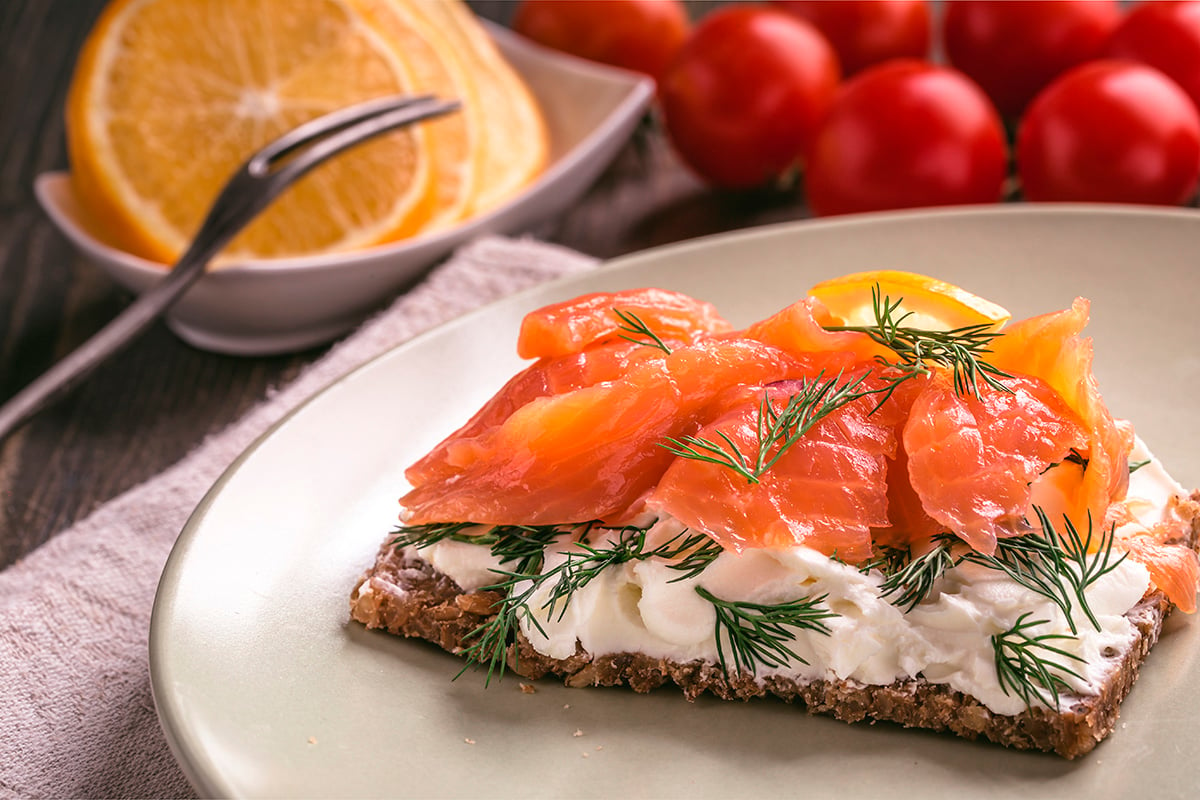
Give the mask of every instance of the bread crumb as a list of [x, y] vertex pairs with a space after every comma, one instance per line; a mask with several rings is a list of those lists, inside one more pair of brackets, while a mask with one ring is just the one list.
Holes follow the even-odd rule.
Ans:
[[476, 743], [477, 742], [473, 739], [469, 738], [464, 738], [464, 742], [469, 745], [475, 745]]
[[570, 708], [570, 704], [564, 704], [563, 707], [564, 711], [565, 710]]
[[600, 751], [604, 749], [604, 746], [602, 745], [597, 745], [595, 748], [596, 751]]
[[317, 744], [317, 740], [315, 736], [310, 736], [307, 740], [308, 744], [313, 745]]
[[536, 689], [533, 685], [524, 683], [518, 683], [521, 692], [525, 694], [532, 694], [536, 693]]
[[581, 729], [577, 729], [573, 734], [574, 737], [581, 737], [584, 735], [582, 730]]
[[583, 758], [589, 758], [589, 753], [587, 752], [582, 752], [581, 754]]

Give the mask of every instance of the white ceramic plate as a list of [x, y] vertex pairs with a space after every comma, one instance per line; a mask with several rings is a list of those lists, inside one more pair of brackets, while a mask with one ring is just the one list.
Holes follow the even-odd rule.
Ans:
[[[348, 331], [462, 242], [485, 233], [509, 233], [524, 230], [560, 211], [584, 193], [627, 140], [654, 95], [652, 79], [566, 56], [530, 43], [499, 27], [487, 26], [503, 52], [525, 80], [541, 105], [548, 129], [550, 150], [548, 166], [536, 181], [504, 205], [447, 230], [372, 249], [335, 255], [226, 263], [203, 277], [167, 315], [167, 324], [186, 341], [203, 349], [242, 355], [262, 355], [294, 351], [324, 343]], [[34, 189], [47, 215], [81, 252], [129, 289], [140, 293], [162, 277], [163, 267], [106, 245], [102, 232], [79, 207], [66, 172], [39, 175]]]
[[1200, 296], [1200, 214], [1184, 211], [1022, 206], [805, 222], [694, 241], [618, 260], [598, 272], [539, 288], [457, 320], [391, 352], [345, 378], [287, 419], [239, 459], [197, 509], [166, 566], [154, 612], [150, 645], [153, 687], [164, 728], [186, 772], [201, 792], [231, 796], [710, 797], [778, 796], [899, 797], [1178, 797], [1194, 790], [1200, 758], [1200, 619], [1173, 616], [1124, 708], [1114, 737], [1076, 763], [882, 724], [848, 726], [775, 701], [732, 703], [706, 699], [690, 705], [672, 688], [642, 696], [616, 689], [569, 690], [548, 681], [526, 695], [511, 677], [485, 690], [479, 673], [453, 680], [459, 660], [425, 643], [369, 632], [348, 621], [348, 593], [394, 524], [404, 467], [458, 425], [520, 365], [513, 352], [518, 321], [529, 309], [587, 291], [659, 284], [715, 302], [736, 323], [746, 323], [786, 304], [821, 278], [868, 268], [907, 268], [937, 275], [996, 300], [1021, 317], [1066, 307], [1077, 293], [1092, 298], [1097, 373], [1112, 411], [1135, 420], [1141, 433], [1185, 486], [1200, 486], [1196, 296]]

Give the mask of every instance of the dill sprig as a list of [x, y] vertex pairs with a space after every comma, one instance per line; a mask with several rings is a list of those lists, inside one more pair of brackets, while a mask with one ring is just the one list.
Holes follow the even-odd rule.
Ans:
[[991, 636], [999, 685], [1005, 694], [1015, 693], [1022, 698], [1028, 707], [1032, 707], [1035, 698], [1059, 708], [1058, 694], [1069, 687], [1063, 676], [1082, 677], [1063, 662], [1053, 660], [1055, 655], [1081, 663], [1083, 659], [1052, 644], [1053, 641], [1070, 640], [1074, 637], [1064, 634], [1045, 634], [1030, 636], [1029, 630], [1047, 621], [1043, 620], [1027, 621], [1032, 612], [1021, 615], [1010, 630]]
[[[470, 534], [464, 532], [468, 529], [479, 529], [487, 526], [467, 522], [453, 523], [435, 523], [401, 526], [391, 544], [400, 547], [413, 546], [422, 549], [447, 540], [460, 541], [489, 547], [490, 551], [502, 564], [509, 563], [514, 565], [510, 574], [535, 573], [541, 569], [546, 547], [573, 528], [553, 525], [534, 526], [514, 525], [498, 525]], [[501, 619], [501, 614], [491, 619], [492, 624], [481, 625], [471, 633], [479, 637], [467, 650], [468, 662], [488, 663], [488, 679], [498, 668], [503, 671], [508, 642], [513, 640], [521, 615], [520, 610]], [[574, 527], [577, 536], [580, 530], [584, 536], [597, 523], [589, 522]]]
[[696, 577], [708, 567], [724, 550], [720, 544], [703, 534], [694, 534], [683, 541], [673, 553], [665, 557], [679, 560], [666, 566], [670, 569], [684, 573], [672, 579], [667, 583], [675, 583]]
[[936, 583], [946, 571], [958, 565], [962, 559], [952, 555], [952, 548], [959, 541], [951, 534], [940, 534], [934, 538], [934, 546], [925, 553], [885, 572], [885, 578], [880, 588], [883, 597], [899, 593], [891, 603], [907, 612], [911, 610], [928, 596]]
[[577, 536], [586, 537], [589, 531], [600, 523], [593, 521], [573, 526], [544, 525], [540, 526], [512, 525], [495, 526], [487, 533], [479, 537], [478, 544], [489, 546], [491, 553], [501, 564], [512, 563], [514, 572], [523, 573], [540, 570], [543, 562], [545, 549], [567, 531], [573, 531]]
[[[994, 554], [987, 555], [974, 551], [966, 553], [961, 560], [1003, 572], [1016, 583], [1051, 601], [1063, 612], [1073, 633], [1077, 632], [1071, 613], [1073, 605], [1072, 598], [1075, 593], [1072, 585], [1064, 583], [1063, 579], [1071, 571], [1064, 553], [1053, 538], [1032, 531], [1022, 535], [998, 540]], [[1086, 603], [1081, 594], [1080, 600]]]
[[1102, 534], [1092, 553], [1093, 532], [1090, 517], [1086, 536], [1082, 537], [1069, 519], [1064, 516], [1064, 533], [1060, 534], [1040, 507], [1034, 506], [1042, 532], [1032, 531], [1019, 536], [998, 540], [994, 556], [972, 551], [963, 556], [962, 560], [1002, 571], [1020, 585], [1048, 599], [1061, 609], [1073, 634], [1078, 632], [1071, 610], [1076, 604], [1098, 631], [1100, 626], [1086, 598], [1086, 589], [1102, 576], [1116, 568], [1125, 556], [1114, 557], [1113, 549], [1115, 528]]
[[1078, 465], [1084, 470], [1088, 469], [1089, 459], [1083, 455], [1080, 451], [1075, 448], [1070, 448], [1068, 454], [1063, 459], [1063, 463], [1073, 463]]
[[1044, 474], [1050, 470], [1058, 467], [1064, 464], [1074, 464], [1079, 466], [1082, 471], [1086, 471], [1089, 463], [1089, 459], [1081, 454], [1076, 448], [1070, 448], [1067, 454], [1059, 461], [1050, 463], [1042, 470], [1040, 474]]
[[536, 583], [515, 597], [511, 592], [511, 584], [515, 584], [515, 579], [484, 588], [493, 591], [508, 592], [499, 603], [498, 612], [463, 636], [463, 642], [475, 640], [458, 652], [467, 662], [455, 677], [459, 677], [473, 665], [487, 665], [485, 686], [490, 685], [493, 675], [502, 678], [507, 668], [507, 653], [510, 643], [514, 642], [522, 620], [527, 619], [541, 629], [528, 605], [528, 601], [537, 587]]
[[[468, 522], [450, 523], [430, 523], [402, 526], [396, 530], [396, 536], [389, 544], [394, 547], [414, 546], [420, 550], [446, 540], [456, 541], [489, 547], [493, 556], [497, 557], [501, 563], [516, 562], [518, 572], [539, 567], [545, 546], [563, 533], [563, 526], [547, 525], [540, 526], [510, 525], [490, 526]], [[585, 528], [599, 523], [584, 523]], [[473, 533], [466, 532], [475, 529]]]
[[[460, 652], [466, 663], [459, 675], [475, 664], [488, 666], [485, 685], [489, 685], [494, 674], [502, 677], [507, 667], [507, 652], [509, 645], [515, 641], [522, 622], [526, 620], [544, 635], [544, 630], [530, 606], [533, 597], [547, 581], [559, 579], [564, 571], [572, 569], [571, 557], [543, 574], [545, 548], [541, 548], [538, 559], [524, 559], [523, 569], [493, 570], [503, 579], [484, 587], [483, 591], [494, 591], [502, 595], [497, 612], [465, 635], [462, 641], [471, 643]], [[580, 588], [600, 573], [597, 565], [592, 563], [592, 569], [573, 576], [572, 581], [576, 588]], [[585, 548], [585, 558], [596, 560], [597, 550], [582, 544]], [[559, 596], [552, 594], [549, 604], [555, 602]], [[591, 530], [590, 526], [584, 526], [584, 535]], [[523, 583], [527, 584], [518, 592], [517, 587]], [[524, 544], [518, 544], [518, 548], [523, 550]], [[562, 530], [556, 535], [566, 535]]]
[[[887, 576], [904, 567], [909, 561], [911, 557], [911, 550], [907, 547], [897, 547], [885, 545], [876, 545], [876, 555], [869, 559], [861, 562], [855, 567], [862, 574], [866, 574], [873, 570], [878, 570]], [[838, 556], [836, 551], [830, 558], [840, 564], [850, 566]]]
[[668, 355], [672, 352], [670, 348], [658, 335], [654, 333], [642, 319], [633, 312], [629, 312], [613, 307], [612, 311], [617, 316], [621, 323], [618, 328], [621, 332], [620, 337], [631, 342], [659, 349]]
[[475, 537], [463, 531], [477, 526], [473, 523], [465, 522], [456, 523], [430, 523], [415, 525], [404, 525], [397, 528], [395, 538], [389, 543], [391, 547], [401, 548], [413, 546], [419, 549], [423, 549], [444, 540], [451, 539], [461, 541], [475, 541]]
[[1133, 461], [1129, 462], [1128, 469], [1129, 473], [1131, 474], [1151, 463], [1152, 459], [1147, 459], [1139, 461]]
[[877, 284], [872, 288], [872, 301], [875, 324], [868, 326], [824, 326], [828, 331], [854, 331], [867, 334], [871, 339], [896, 353], [898, 361], [879, 360], [886, 366], [897, 368], [907, 377], [930, 374], [931, 364], [952, 370], [955, 390], [960, 396], [977, 395], [980, 379], [996, 390], [1012, 393], [999, 379], [1012, 376], [982, 359], [983, 355], [990, 352], [989, 344], [1003, 334], [992, 330], [992, 323], [982, 323], [960, 327], [949, 331], [933, 331], [913, 328], [903, 325], [912, 312], [896, 315], [904, 298], [891, 301]]
[[[522, 554], [515, 568], [494, 570], [502, 579], [482, 589], [502, 594], [496, 614], [483, 622], [464, 637], [470, 644], [460, 652], [468, 663], [459, 674], [474, 664], [487, 666], [486, 686], [497, 672], [501, 677], [507, 667], [507, 651], [524, 621], [546, 636], [537, 612], [544, 612], [547, 618], [563, 618], [572, 597], [609, 567], [631, 561], [658, 558], [669, 560], [685, 557], [680, 563], [698, 574], [715, 556], [704, 542], [709, 538], [698, 533], [685, 537], [686, 530], [655, 547], [647, 549], [647, 527], [605, 528], [592, 521], [570, 529], [556, 528], [554, 538], [566, 537], [570, 540], [559, 553], [564, 560], [546, 569], [544, 555], [553, 542], [541, 542], [536, 560], [531, 554], [537, 539], [547, 534], [547, 529], [512, 526], [493, 529], [499, 539], [492, 546], [492, 554]], [[596, 546], [588, 542], [587, 537], [596, 529], [618, 532], [613, 539]], [[534, 610], [534, 597], [546, 586], [550, 586], [546, 599]]]
[[[670, 546], [675, 539], [649, 551], [645, 550], [647, 529], [630, 526], [621, 529], [616, 541], [606, 542], [604, 547], [596, 547], [582, 540], [575, 542], [578, 550], [566, 551], [564, 561], [534, 578], [535, 582], [539, 585], [553, 582], [547, 601], [541, 606], [550, 618], [558, 607], [558, 621], [562, 618], [574, 593], [583, 588], [608, 567], [636, 560], [645, 560], [654, 556], [665, 557], [671, 552]], [[529, 579], [524, 575], [521, 580]]]
[[1072, 587], [1082, 610], [1096, 630], [1100, 630], [1100, 625], [1087, 602], [1085, 590], [1102, 576], [1117, 568], [1126, 557], [1127, 553], [1114, 554], [1113, 545], [1115, 541], [1115, 523], [1106, 532], [1102, 531], [1093, 553], [1092, 540], [1094, 531], [1090, 511], [1088, 515], [1088, 525], [1086, 535], [1082, 537], [1070, 518], [1064, 515], [1064, 533], [1058, 533], [1042, 508], [1033, 506], [1040, 524], [1047, 536], [1057, 541], [1063, 550], [1064, 564], [1070, 566], [1062, 575]]
[[1097, 631], [1101, 628], [1087, 600], [1086, 590], [1101, 577], [1115, 569], [1126, 556], [1113, 551], [1115, 528], [1102, 532], [1094, 545], [1091, 521], [1083, 536], [1069, 518], [1064, 517], [1063, 532], [1058, 532], [1042, 508], [1033, 506], [1042, 532], [1031, 531], [1020, 536], [998, 540], [995, 553], [989, 556], [967, 548], [960, 556], [952, 553], [964, 543], [953, 534], [946, 532], [933, 537], [934, 547], [920, 556], [912, 559], [906, 550], [885, 547], [880, 556], [861, 565], [860, 570], [880, 569], [886, 577], [880, 587], [882, 596], [898, 595], [891, 602], [907, 612], [924, 600], [944, 573], [961, 563], [966, 562], [1001, 571], [1018, 584], [1049, 600], [1062, 610], [1073, 633], [1078, 632], [1071, 610], [1077, 606]]
[[[795, 639], [795, 629], [813, 630], [828, 635], [830, 630], [823, 621], [838, 615], [821, 605], [827, 595], [811, 598], [803, 598], [779, 604], [765, 604], [724, 600], [697, 586], [694, 591], [714, 606], [716, 611], [715, 635], [719, 661], [725, 674], [731, 677], [743, 671], [753, 674], [758, 664], [772, 667], [783, 666], [790, 658], [808, 664], [787, 645]], [[733, 670], [726, 657], [724, 643], [728, 644]]]
[[661, 445], [675, 456], [712, 463], [729, 468], [753, 484], [781, 458], [786, 451], [798, 442], [820, 421], [847, 404], [882, 390], [878, 389], [860, 389], [869, 372], [840, 384], [841, 374], [825, 381], [821, 372], [813, 381], [804, 381], [799, 391], [790, 395], [781, 409], [777, 409], [768, 392], [764, 390], [756, 418], [757, 451], [748, 457], [728, 434], [718, 429], [716, 433], [720, 441], [693, 436], [666, 439]]

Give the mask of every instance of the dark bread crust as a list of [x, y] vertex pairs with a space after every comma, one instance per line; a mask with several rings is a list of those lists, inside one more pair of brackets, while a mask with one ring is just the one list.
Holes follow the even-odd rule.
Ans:
[[[904, 726], [951, 732], [968, 739], [982, 738], [1013, 748], [1051, 751], [1070, 759], [1089, 752], [1114, 729], [1121, 703], [1136, 680], [1142, 662], [1159, 637], [1164, 620], [1173, 608], [1160, 591], [1151, 592], [1127, 614], [1136, 631], [1128, 649], [1110, 656], [1109, 678], [1098, 695], [1064, 698], [1061, 709], [1033, 708], [1014, 716], [995, 714], [974, 698], [941, 684], [932, 684], [919, 677], [881, 686], [834, 680], [797, 681], [773, 676], [761, 682], [745, 676], [728, 678], [718, 665], [700, 661], [678, 663], [629, 652], [592, 657], [580, 649], [569, 659], [553, 659], [538, 653], [522, 635], [508, 653], [509, 666], [522, 676], [534, 679], [554, 674], [573, 687], [626, 685], [638, 692], [648, 692], [669, 682], [678, 685], [689, 700], [707, 691], [723, 699], [747, 699], [768, 695], [803, 704], [809, 713], [828, 715], [847, 722], [874, 720], [894, 722]], [[351, 597], [351, 617], [370, 628], [381, 628], [393, 634], [424, 639], [454, 654], [462, 650], [465, 636], [491, 615], [492, 606], [502, 598], [494, 592], [466, 592], [423, 560], [384, 544], [374, 565], [354, 588]], [[1191, 520], [1191, 535], [1186, 543], [1194, 549], [1200, 536], [1200, 496], [1197, 492], [1182, 508]]]

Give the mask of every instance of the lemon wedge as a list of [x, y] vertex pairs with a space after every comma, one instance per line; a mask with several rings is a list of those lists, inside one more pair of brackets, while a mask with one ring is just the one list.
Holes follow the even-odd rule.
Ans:
[[990, 330], [998, 330], [1011, 318], [1011, 314], [1002, 307], [950, 283], [916, 273], [893, 270], [877, 270], [851, 274], [819, 283], [809, 290], [809, 295], [818, 298], [831, 313], [842, 320], [842, 324], [852, 326], [870, 326], [876, 323], [873, 292], [877, 286], [881, 298], [887, 298], [893, 303], [900, 301], [900, 305], [893, 318], [907, 314], [903, 324], [908, 327], [926, 330], [946, 331], [973, 325], [988, 325]]

